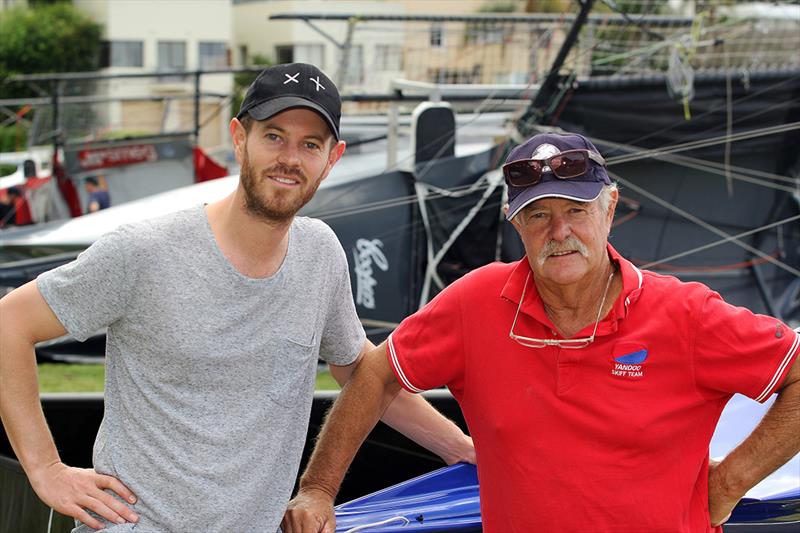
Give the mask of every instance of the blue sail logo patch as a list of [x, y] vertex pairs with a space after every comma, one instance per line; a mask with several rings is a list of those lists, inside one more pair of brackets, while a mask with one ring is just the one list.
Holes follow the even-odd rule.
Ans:
[[644, 362], [647, 358], [648, 352], [646, 349], [636, 351], [620, 356], [614, 358], [614, 361], [624, 364], [629, 364], [638, 365]]
[[614, 362], [611, 371], [612, 376], [620, 378], [631, 379], [635, 380], [643, 378], [644, 374], [643, 363], [647, 360], [648, 354], [648, 350], [643, 348], [618, 356], [612, 358]]

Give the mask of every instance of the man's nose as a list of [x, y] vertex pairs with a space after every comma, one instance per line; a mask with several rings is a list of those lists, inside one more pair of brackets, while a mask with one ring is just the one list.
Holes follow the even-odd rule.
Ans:
[[558, 216], [554, 216], [551, 221], [550, 233], [553, 240], [562, 241], [571, 235], [571, 226], [564, 217]]
[[283, 164], [290, 167], [300, 167], [300, 156], [298, 148], [287, 144], [281, 150], [278, 155], [278, 161]]

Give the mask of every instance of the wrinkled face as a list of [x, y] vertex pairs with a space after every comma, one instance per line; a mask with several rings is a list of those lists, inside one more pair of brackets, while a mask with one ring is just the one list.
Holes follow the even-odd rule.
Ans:
[[237, 159], [241, 165], [240, 180], [244, 194], [246, 210], [251, 214], [269, 222], [283, 222], [291, 219], [313, 196], [322, 181], [344, 151], [344, 143], [335, 141], [327, 125], [319, 115], [309, 109], [297, 108], [284, 111], [266, 120], [254, 122], [248, 134], [237, 120], [233, 120], [231, 127]]
[[543, 198], [526, 207], [511, 220], [520, 235], [523, 242], [528, 260], [537, 280], [562, 285], [570, 285], [588, 279], [600, 272], [604, 272], [607, 254], [606, 247], [618, 194], [613, 191], [608, 213], [603, 213], [598, 201], [584, 203], [558, 198]]

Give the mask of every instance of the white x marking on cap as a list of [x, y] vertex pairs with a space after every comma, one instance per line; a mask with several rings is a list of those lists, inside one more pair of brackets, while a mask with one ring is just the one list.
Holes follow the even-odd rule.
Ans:
[[316, 85], [316, 90], [319, 91], [321, 87], [321, 89], [325, 90], [325, 87], [321, 85], [320, 81], [319, 80], [319, 76], [317, 76], [315, 80], [315, 78], [309, 78], [309, 80], [314, 82]]
[[293, 82], [299, 84], [298, 78], [299, 74], [299, 72], [294, 75], [285, 74], [285, 75], [287, 79], [283, 82], [284, 85], [290, 82]]

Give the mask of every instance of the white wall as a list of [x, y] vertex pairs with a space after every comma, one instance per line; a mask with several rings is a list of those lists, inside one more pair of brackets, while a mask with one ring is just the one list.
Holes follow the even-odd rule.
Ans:
[[[110, 73], [152, 72], [158, 69], [158, 41], [181, 41], [185, 43], [186, 54], [185, 58], [186, 70], [199, 69], [199, 42], [224, 42], [232, 55], [232, 13], [231, 0], [174, 1], [156, 0], [73, 0], [74, 5], [104, 26], [104, 39], [113, 41], [130, 40], [143, 42], [143, 67], [113, 67], [105, 70]], [[134, 78], [113, 80], [105, 83], [107, 94], [118, 97], [194, 93], [193, 80], [179, 81], [175, 79]], [[201, 92], [229, 94], [233, 87], [233, 76], [229, 74], [206, 75], [201, 78]], [[113, 104], [108, 107], [108, 120], [111, 125], [122, 123], [123, 115], [122, 104]], [[165, 122], [181, 123], [185, 129], [190, 129], [192, 118], [182, 111], [179, 116], [165, 116]], [[224, 126], [214, 125], [221, 130], [215, 137], [226, 136]], [[175, 113], [186, 106], [175, 103]], [[153, 116], [153, 120], [157, 123], [163, 118]]]

